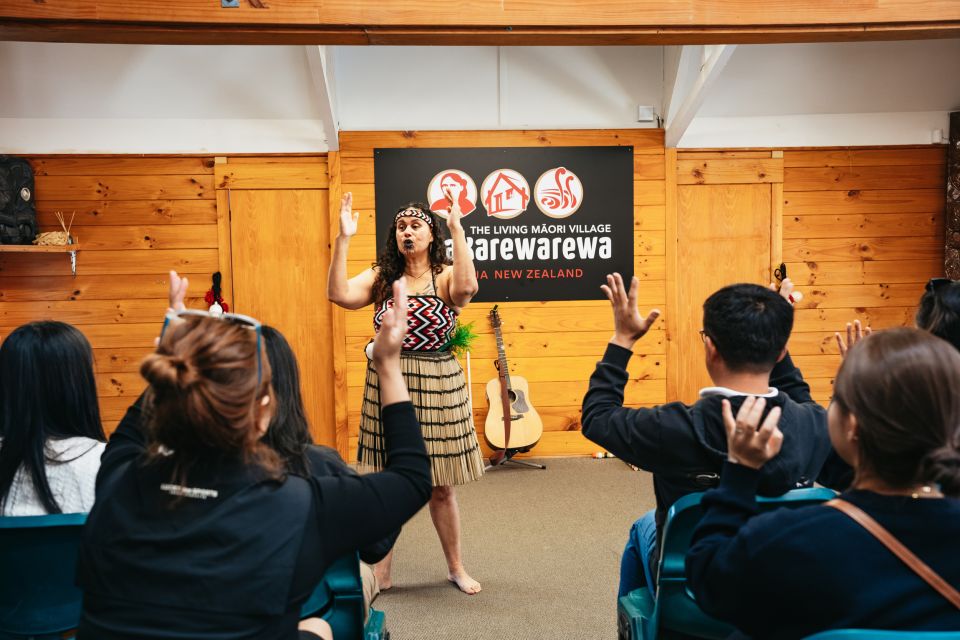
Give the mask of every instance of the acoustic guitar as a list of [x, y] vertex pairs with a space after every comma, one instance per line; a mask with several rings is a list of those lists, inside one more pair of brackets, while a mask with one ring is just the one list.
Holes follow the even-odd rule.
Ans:
[[524, 452], [535, 446], [543, 434], [543, 424], [539, 415], [530, 402], [528, 381], [523, 377], [510, 375], [501, 330], [501, 319], [496, 306], [490, 311], [490, 320], [495, 332], [498, 355], [496, 365], [499, 375], [486, 384], [486, 394], [489, 410], [485, 423], [484, 437], [491, 448], [511, 452]]

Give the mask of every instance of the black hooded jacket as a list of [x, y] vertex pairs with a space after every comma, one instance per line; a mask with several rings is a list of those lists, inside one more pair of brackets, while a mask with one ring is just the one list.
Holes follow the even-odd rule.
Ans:
[[[690, 405], [679, 402], [638, 409], [623, 407], [624, 388], [628, 380], [627, 364], [633, 352], [610, 343], [592, 375], [582, 408], [582, 431], [586, 437], [625, 461], [652, 473], [657, 503], [656, 520], [659, 535], [669, 508], [681, 497], [717, 486], [720, 472], [727, 457], [726, 436], [721, 410], [722, 395], [709, 395]], [[770, 384], [779, 393], [768, 399], [764, 414], [777, 405], [783, 411], [778, 425], [784, 436], [781, 453], [763, 467], [759, 488], [760, 495], [777, 496], [795, 488], [812, 484], [831, 450], [825, 409], [812, 400], [808, 386], [788, 355], [772, 370]], [[746, 396], [733, 396], [729, 398], [735, 415]]]

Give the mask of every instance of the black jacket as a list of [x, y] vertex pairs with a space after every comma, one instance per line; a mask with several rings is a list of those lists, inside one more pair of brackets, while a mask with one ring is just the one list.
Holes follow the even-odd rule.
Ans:
[[[170, 459], [148, 461], [138, 405], [132, 406], [107, 445], [98, 477], [96, 502], [88, 518], [79, 555], [78, 581], [85, 593], [78, 638], [103, 640], [151, 638], [283, 640], [296, 638], [299, 610], [333, 560], [384, 538], [396, 530], [426, 503], [432, 490], [429, 461], [412, 405], [408, 402], [384, 406], [383, 418], [388, 464], [383, 472], [364, 476], [340, 475], [304, 478], [291, 475], [280, 481], [268, 479], [261, 470], [235, 458], [212, 455], [191, 469], [185, 483], [172, 483]], [[171, 492], [187, 495], [176, 504]]]
[[[335, 449], [321, 445], [308, 445], [305, 452], [308, 463], [310, 476], [316, 477], [337, 476], [343, 475], [354, 476], [359, 475], [355, 469], [349, 466]], [[399, 528], [380, 540], [359, 549], [360, 559], [369, 564], [374, 564], [380, 561], [390, 552], [401, 532]]]
[[[691, 405], [675, 402], [651, 408], [636, 409], [623, 407], [625, 385], [628, 379], [626, 367], [633, 352], [610, 343], [592, 375], [582, 408], [582, 429], [585, 436], [622, 459], [653, 474], [657, 503], [656, 520], [659, 533], [669, 507], [681, 497], [717, 486], [721, 469], [726, 458], [726, 434], [722, 419], [720, 396], [708, 396]], [[778, 405], [782, 411], [779, 426], [784, 435], [781, 453], [764, 467], [759, 486], [761, 495], [780, 495], [791, 489], [812, 484], [831, 450], [825, 410], [811, 399], [808, 386], [788, 355], [772, 370], [770, 385], [779, 390], [778, 396], [767, 399], [767, 411]], [[743, 401], [744, 395], [729, 398], [735, 415]]]
[[[694, 534], [685, 564], [690, 587], [701, 609], [738, 627], [743, 632], [757, 639], [787, 640], [803, 638], [825, 629], [864, 628], [899, 630], [960, 630], [960, 612], [849, 516], [827, 505], [784, 509], [758, 515], [755, 497], [759, 472], [727, 462], [720, 487], [705, 494], [702, 503], [706, 512]], [[960, 554], [956, 548], [960, 536], [960, 500], [955, 498], [929, 499], [882, 495], [863, 490], [850, 490], [842, 498], [863, 509], [951, 585], [960, 588]]]

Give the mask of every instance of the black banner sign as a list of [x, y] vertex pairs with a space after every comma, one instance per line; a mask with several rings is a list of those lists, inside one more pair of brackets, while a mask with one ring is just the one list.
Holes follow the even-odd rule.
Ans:
[[449, 187], [461, 205], [463, 227], [478, 275], [480, 287], [476, 302], [604, 299], [599, 287], [607, 273], [619, 271], [628, 282], [633, 273], [633, 147], [559, 147], [555, 148], [374, 149], [377, 244], [381, 247], [398, 208], [410, 201], [426, 201], [434, 212], [445, 218], [448, 209], [442, 190]]

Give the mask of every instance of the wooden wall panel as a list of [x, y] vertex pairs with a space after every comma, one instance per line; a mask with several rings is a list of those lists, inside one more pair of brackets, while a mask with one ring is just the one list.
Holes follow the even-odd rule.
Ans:
[[877, 329], [912, 324], [916, 306], [928, 278], [943, 275], [944, 190], [945, 150], [940, 146], [872, 149], [864, 148], [785, 151], [783, 223], [784, 235], [784, 256], [789, 274], [806, 295], [798, 305], [790, 349], [813, 390], [815, 399], [827, 403], [839, 360], [833, 334], [855, 318]]
[[673, 293], [667, 295], [677, 299], [669, 346], [670, 358], [671, 399], [695, 402], [699, 389], [711, 384], [705, 365], [699, 332], [702, 328], [702, 304], [707, 297], [721, 287], [738, 282], [765, 282], [770, 278], [773, 247], [779, 244], [772, 241], [774, 202], [783, 175], [782, 158], [769, 150], [760, 158], [733, 158], [721, 153], [711, 155], [697, 152], [695, 158], [688, 158], [686, 152], [679, 151], [676, 163], [676, 274]]
[[[381, 147], [486, 147], [634, 145], [634, 195], [635, 269], [642, 282], [639, 302], [649, 308], [656, 306], [666, 312], [665, 270], [666, 230], [663, 132], [656, 130], [611, 131], [342, 132], [339, 156], [341, 191], [354, 193], [354, 206], [361, 212], [359, 231], [351, 243], [348, 268], [352, 276], [375, 261], [373, 148]], [[532, 403], [544, 414], [545, 435], [531, 454], [539, 456], [588, 454], [599, 449], [580, 434], [580, 407], [588, 378], [612, 334], [612, 320], [607, 301], [582, 302], [518, 302], [500, 304], [506, 348], [512, 371], [529, 379]], [[344, 350], [347, 366], [339, 388], [346, 399], [347, 422], [347, 456], [354, 458], [365, 360], [361, 349], [373, 333], [371, 307], [344, 314]], [[627, 404], [638, 407], [666, 401], [665, 334], [660, 326], [639, 344], [626, 394]], [[462, 316], [464, 322], [473, 322], [479, 336], [471, 357], [474, 412], [482, 446], [489, 453], [482, 434], [486, 410], [484, 384], [496, 374], [492, 364], [496, 351], [487, 316], [492, 304], [471, 304]]]
[[[327, 190], [314, 188], [317, 184], [315, 170], [299, 172], [298, 166], [320, 167], [326, 173], [326, 164], [292, 165], [285, 171], [265, 171], [262, 175], [252, 170], [258, 164], [238, 165], [249, 170], [244, 183], [254, 188], [233, 188], [229, 195], [235, 310], [255, 317], [281, 331], [296, 354], [302, 378], [301, 387], [305, 408], [315, 442], [329, 446], [335, 445], [334, 376], [330, 305], [323, 302], [323, 287], [330, 258]], [[274, 184], [278, 175], [285, 175], [281, 184], [289, 188], [258, 188]], [[229, 163], [216, 165], [218, 176], [222, 166], [228, 175], [231, 171]], [[284, 169], [287, 165], [271, 165], [275, 169]]]
[[71, 276], [67, 254], [0, 254], [0, 340], [18, 325], [40, 319], [60, 320], [76, 325], [94, 346], [98, 391], [106, 431], [111, 432], [127, 407], [145, 387], [138, 372], [140, 359], [152, 349], [166, 306], [168, 270], [176, 269], [191, 279], [190, 306], [203, 307], [202, 295], [210, 285], [210, 274], [218, 268], [219, 244], [213, 186], [213, 158], [193, 157], [70, 156], [56, 157], [29, 157], [35, 171], [38, 218], [42, 231], [60, 229], [54, 213], [61, 210], [68, 219], [75, 214], [72, 233], [80, 242], [76, 277]]

